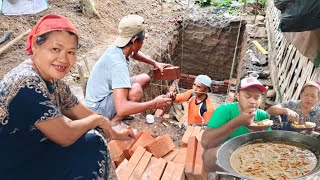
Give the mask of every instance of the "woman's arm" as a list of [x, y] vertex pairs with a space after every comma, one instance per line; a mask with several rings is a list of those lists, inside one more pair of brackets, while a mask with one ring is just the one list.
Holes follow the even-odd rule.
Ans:
[[282, 107], [282, 105], [280, 104], [276, 104], [278, 105], [271, 106], [271, 107], [267, 109], [267, 113], [273, 116], [280, 115], [285, 115], [286, 113], [286, 108]]
[[[64, 147], [66, 147], [72, 144], [84, 134], [91, 129], [92, 129], [102, 124], [105, 120], [106, 119], [102, 116], [97, 114], [92, 114], [90, 115], [74, 121], [67, 119], [61, 116], [49, 120], [41, 121], [40, 121], [34, 125], [47, 137], [47, 138], [56, 143]], [[83, 116], [82, 112], [78, 112], [80, 116]], [[77, 108], [80, 104], [76, 106], [73, 108]]]

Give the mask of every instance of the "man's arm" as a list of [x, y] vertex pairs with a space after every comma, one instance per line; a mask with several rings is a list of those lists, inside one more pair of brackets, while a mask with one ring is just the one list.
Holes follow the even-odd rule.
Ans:
[[150, 101], [146, 102], [137, 102], [129, 101], [128, 99], [129, 89], [123, 88], [118, 88], [113, 90], [116, 110], [117, 110], [117, 115], [122, 116], [139, 113], [149, 109], [155, 108], [159, 108], [167, 105], [171, 103], [171, 99], [166, 97], [164, 96], [166, 95], [161, 95]]
[[156, 67], [156, 64], [157, 62], [153, 60], [142, 52], [140, 51], [137, 52], [139, 53], [134, 54], [133, 58], [140, 61], [151, 65], [155, 67]]
[[137, 52], [139, 53], [134, 54], [133, 58], [137, 60], [151, 65], [155, 68], [159, 68], [162, 73], [164, 71], [162, 70], [166, 67], [172, 66], [172, 65], [164, 63], [160, 63], [153, 60], [149, 57], [140, 51]]
[[203, 134], [201, 143], [204, 149], [208, 149], [219, 146], [223, 140], [224, 140], [228, 137], [240, 126], [242, 125], [238, 122], [240, 122], [240, 118], [239, 116], [235, 118], [228, 122], [224, 125], [218, 128], [207, 128]]
[[[201, 142], [204, 149], [209, 149], [215, 147], [216, 147], [224, 140], [234, 132], [238, 127], [250, 125], [253, 121], [255, 114], [255, 112], [251, 113], [243, 112], [241, 112], [240, 115], [227, 122], [227, 123], [219, 127], [214, 129], [212, 128], [207, 128], [204, 133], [202, 137], [202, 142]], [[217, 119], [213, 119], [211, 120], [215, 120]]]

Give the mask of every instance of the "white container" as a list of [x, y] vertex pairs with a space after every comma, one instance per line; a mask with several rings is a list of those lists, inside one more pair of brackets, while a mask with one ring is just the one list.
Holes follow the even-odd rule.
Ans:
[[150, 124], [154, 122], [154, 116], [150, 114], [149, 113], [146, 117], [147, 123], [149, 123]]

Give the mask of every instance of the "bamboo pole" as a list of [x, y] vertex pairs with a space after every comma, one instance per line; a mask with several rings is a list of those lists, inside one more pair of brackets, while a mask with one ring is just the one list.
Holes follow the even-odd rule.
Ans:
[[0, 54], [2, 54], [4, 52], [16, 43], [21, 40], [24, 36], [28, 35], [31, 31], [31, 29], [28, 29], [28, 30], [18, 36], [7, 44], [0, 49]]

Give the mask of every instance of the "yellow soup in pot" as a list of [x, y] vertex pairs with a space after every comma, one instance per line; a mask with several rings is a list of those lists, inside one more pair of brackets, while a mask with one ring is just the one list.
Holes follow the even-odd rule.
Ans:
[[232, 168], [240, 174], [253, 179], [286, 179], [297, 178], [301, 176], [305, 175], [312, 171], [317, 165], [317, 158], [315, 154], [309, 150], [305, 148], [300, 147], [293, 145], [285, 144], [278, 142], [268, 142], [264, 143], [260, 142], [262, 143], [246, 144], [240, 147], [233, 152], [230, 159]]

